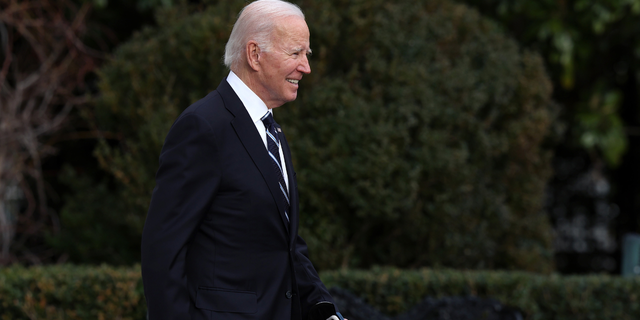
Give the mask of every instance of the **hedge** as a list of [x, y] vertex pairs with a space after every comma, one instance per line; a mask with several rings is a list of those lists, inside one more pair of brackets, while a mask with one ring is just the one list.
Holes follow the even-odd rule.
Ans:
[[67, 265], [56, 265], [25, 268], [18, 266], [0, 269], [0, 319], [5, 320], [32, 319], [64, 319], [68, 320], [77, 319], [121, 320], [136, 319], [142, 320], [146, 318], [146, 308], [139, 266], [117, 268], [106, 266], [95, 267]]
[[[408, 270], [375, 267], [370, 270], [323, 271], [320, 276], [328, 287], [339, 286], [364, 298], [368, 303], [384, 313], [393, 316], [406, 311], [426, 297], [465, 296], [491, 297], [507, 305], [521, 309], [527, 320], [640, 319], [640, 277], [628, 278], [606, 275], [571, 276], [545, 275], [522, 272], [492, 271], [463, 271], [448, 269], [438, 270], [430, 269]], [[145, 319], [146, 312], [139, 266], [125, 268], [62, 265], [56, 266], [26, 268], [17, 266], [0, 269], [0, 319]]]
[[427, 296], [434, 297], [457, 296], [473, 296], [494, 298], [502, 303], [522, 310], [527, 320], [640, 319], [640, 277], [630, 278], [606, 275], [596, 275], [576, 276], [546, 275], [524, 272], [484, 271], [464, 271], [448, 269], [438, 270], [429, 269], [409, 270], [402, 270], [394, 268], [374, 268], [370, 270], [336, 271], [323, 272], [321, 276], [326, 286], [339, 286], [360, 295], [370, 304], [386, 314], [395, 315], [406, 311]]

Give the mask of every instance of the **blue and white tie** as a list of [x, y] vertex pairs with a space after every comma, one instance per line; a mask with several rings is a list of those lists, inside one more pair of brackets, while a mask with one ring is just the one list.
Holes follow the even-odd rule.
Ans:
[[280, 128], [273, 118], [272, 112], [268, 111], [261, 119], [266, 129], [268, 153], [272, 161], [274, 169], [275, 169], [278, 177], [278, 182], [284, 201], [283, 203], [285, 207], [285, 215], [289, 221], [288, 213], [290, 205], [287, 188], [284, 178], [281, 158], [280, 157], [280, 141], [279, 134]]

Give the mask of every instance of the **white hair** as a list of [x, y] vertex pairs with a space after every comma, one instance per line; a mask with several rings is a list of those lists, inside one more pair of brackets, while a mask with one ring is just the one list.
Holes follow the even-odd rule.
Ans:
[[247, 42], [253, 40], [257, 42], [261, 51], [268, 52], [271, 48], [271, 34], [279, 20], [291, 16], [296, 16], [304, 19], [304, 15], [300, 8], [296, 5], [282, 0], [257, 0], [244, 7], [240, 13], [238, 18], [234, 25], [229, 39], [225, 47], [224, 63], [228, 68], [237, 67], [244, 57]]

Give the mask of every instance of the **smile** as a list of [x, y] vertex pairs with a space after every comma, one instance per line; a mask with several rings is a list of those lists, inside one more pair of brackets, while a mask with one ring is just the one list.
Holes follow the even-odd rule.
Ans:
[[293, 84], [298, 84], [299, 80], [289, 79], [287, 79], [287, 81]]

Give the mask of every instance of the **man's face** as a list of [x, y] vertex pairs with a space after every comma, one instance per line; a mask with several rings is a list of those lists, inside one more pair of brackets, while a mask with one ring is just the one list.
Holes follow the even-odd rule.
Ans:
[[304, 19], [297, 17], [289, 17], [282, 20], [272, 35], [272, 47], [270, 51], [261, 53], [260, 68], [258, 75], [258, 83], [257, 94], [264, 101], [268, 108], [274, 108], [280, 106], [285, 103], [295, 100], [297, 96], [298, 82], [302, 79], [303, 75], [311, 72], [308, 60], [308, 53], [310, 55], [309, 30]]

